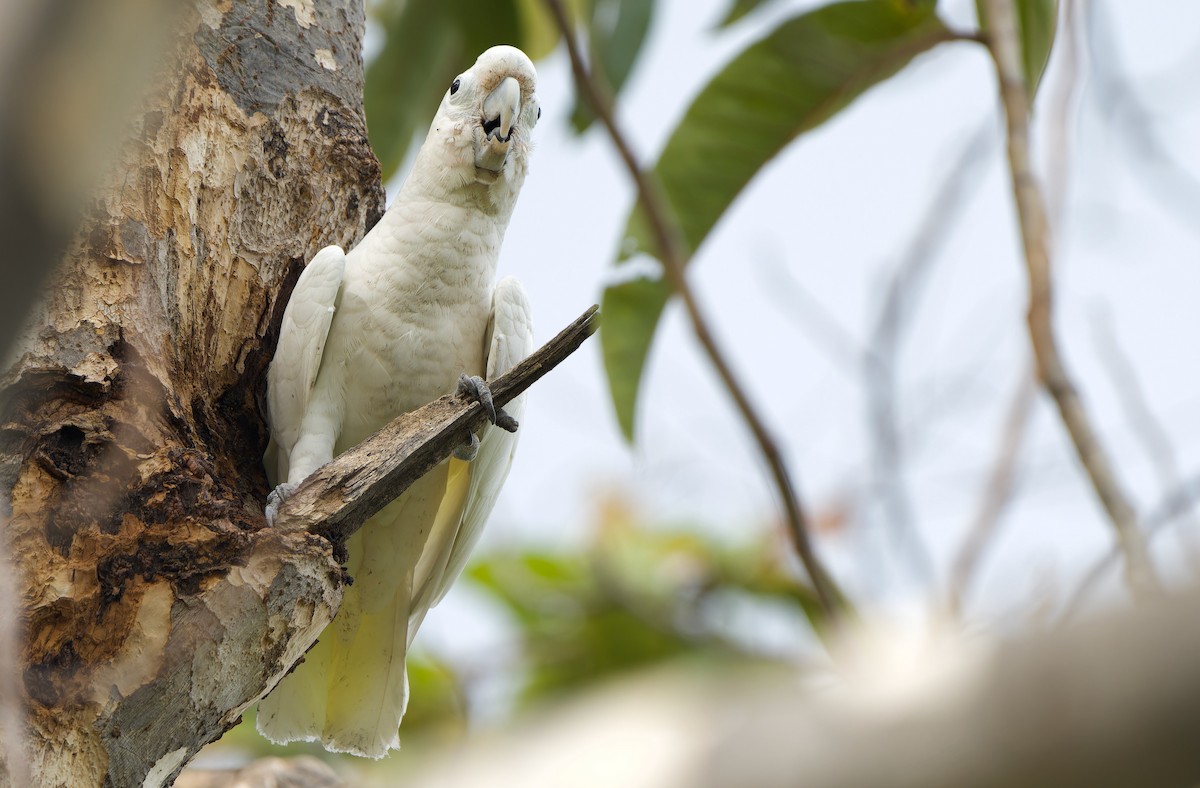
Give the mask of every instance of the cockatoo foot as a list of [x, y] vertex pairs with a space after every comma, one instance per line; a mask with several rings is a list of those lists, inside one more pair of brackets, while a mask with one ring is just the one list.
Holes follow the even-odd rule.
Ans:
[[269, 494], [264, 512], [268, 526], [273, 527], [278, 516], [279, 508], [295, 491], [299, 485], [296, 484], [283, 483], [279, 485]]
[[478, 454], [480, 443], [479, 438], [471, 432], [469, 441], [460, 445], [453, 450], [452, 455], [457, 459], [467, 462], [473, 461]]
[[457, 391], [476, 400], [482, 404], [492, 424], [510, 432], [516, 432], [519, 425], [517, 420], [508, 415], [503, 409], [496, 409], [490, 389], [487, 383], [482, 377], [463, 374], [459, 379]]
[[481, 377], [462, 374], [458, 380], [457, 392], [476, 400], [483, 406], [491, 424], [497, 424], [497, 414], [490, 388], [485, 380]]

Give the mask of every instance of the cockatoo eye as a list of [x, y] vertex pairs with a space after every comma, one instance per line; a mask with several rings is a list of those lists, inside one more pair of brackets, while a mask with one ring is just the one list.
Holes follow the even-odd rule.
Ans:
[[537, 118], [539, 121], [542, 115], [542, 111], [540, 107], [538, 107], [537, 114]]
[[450, 90], [450, 94], [453, 95], [459, 90], [460, 86], [460, 79], [456, 78], [452, 83]]

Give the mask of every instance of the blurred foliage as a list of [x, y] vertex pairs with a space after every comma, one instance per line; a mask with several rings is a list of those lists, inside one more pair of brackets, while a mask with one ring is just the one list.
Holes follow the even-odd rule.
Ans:
[[760, 6], [770, 0], [733, 0], [727, 13], [720, 23], [720, 27], [726, 27], [739, 21], [745, 16], [753, 12]]
[[[591, 0], [591, 14], [584, 30], [591, 62], [600, 68], [600, 72], [613, 95], [617, 94], [625, 84], [645, 40], [651, 21], [655, 0]], [[577, 94], [571, 116], [572, 125], [577, 132], [586, 131], [596, 117], [586, 101]]]
[[[928, 2], [909, 3], [902, 0], [863, 0], [831, 4], [789, 19], [739, 54], [704, 87], [672, 134], [654, 169], [689, 254], [696, 249], [743, 189], [771, 159], [799, 135], [824, 123], [871, 87], [896, 74], [917, 55], [952, 37]], [[623, 433], [632, 440], [641, 373], [660, 315], [671, 293], [660, 279], [642, 278], [617, 284], [605, 290], [600, 308], [605, 318], [600, 340], [614, 404]], [[659, 255], [641, 206], [632, 210], [617, 262], [641, 255]]]
[[711, 601], [732, 593], [750, 602], [778, 603], [793, 611], [797, 621], [821, 614], [812, 591], [799, 583], [785, 556], [789, 553], [774, 537], [734, 546], [717, 543], [691, 530], [663, 530], [642, 528], [622, 512], [608, 513], [592, 544], [579, 553], [503, 553], [484, 556], [469, 569], [467, 576], [501, 601], [518, 624], [527, 674], [523, 696], [527, 700], [560, 694], [615, 675], [683, 657], [714, 661], [768, 658], [760, 643], [743, 641], [737, 633], [726, 631], [711, 613]]

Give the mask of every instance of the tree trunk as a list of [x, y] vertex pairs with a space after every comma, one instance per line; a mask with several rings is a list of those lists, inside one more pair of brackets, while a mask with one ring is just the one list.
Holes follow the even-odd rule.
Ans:
[[0, 440], [0, 488], [8, 499], [6, 535], [26, 634], [21, 683], [28, 714], [26, 757], [36, 785], [158, 785], [169, 783], [196, 750], [219, 737], [293, 665], [336, 611], [343, 578], [328, 541], [297, 530], [266, 530], [261, 510], [267, 487], [260, 459], [267, 439], [259, 402], [283, 307], [305, 261], [326, 244], [352, 245], [379, 218], [384, 204], [378, 164], [367, 142], [362, 105], [361, 0], [204, 0], [176, 42], [177, 57], [135, 119], [114, 167], [94, 199], [4, 376]]

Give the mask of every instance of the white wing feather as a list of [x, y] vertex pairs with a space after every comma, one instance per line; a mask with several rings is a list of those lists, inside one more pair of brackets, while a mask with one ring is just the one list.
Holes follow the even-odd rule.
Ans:
[[318, 252], [300, 275], [284, 313], [278, 345], [268, 372], [268, 410], [273, 446], [268, 448], [268, 456], [274, 453], [275, 461], [266, 463], [273, 484], [287, 480], [287, 458], [299, 435], [302, 420], [317, 376], [345, 271], [346, 253], [339, 246], [328, 246]]
[[[443, 598], [464, 567], [481, 534], [510, 470], [518, 439], [518, 433], [512, 433], [490, 426], [481, 440], [478, 454], [470, 465], [470, 479], [461, 524], [448, 556], [446, 566], [434, 588], [429, 607], [434, 606]], [[486, 362], [486, 378], [493, 381], [534, 352], [534, 339], [529, 302], [519, 281], [512, 277], [506, 277], [497, 284], [493, 296], [493, 311], [490, 323], [490, 337]], [[521, 421], [527, 396], [523, 393], [506, 405], [505, 410], [514, 418]]]

